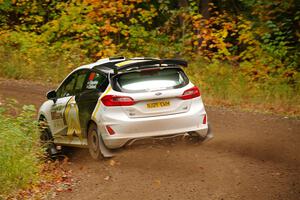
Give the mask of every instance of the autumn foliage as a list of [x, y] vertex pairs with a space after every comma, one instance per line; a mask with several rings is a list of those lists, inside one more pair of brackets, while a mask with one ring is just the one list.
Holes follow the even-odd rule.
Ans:
[[240, 89], [237, 96], [239, 102], [245, 102], [262, 101], [269, 98], [271, 105], [273, 100], [281, 102], [285, 99], [290, 99], [298, 105], [299, 101], [298, 95], [300, 86], [299, 63], [300, 14], [296, 0], [255, 1], [251, 0], [232, 1], [206, 0], [197, 1], [189, 0], [167, 1], [157, 0], [66, 0], [62, 1], [36, 0], [0, 0], [0, 59], [3, 66], [0, 70], [0, 75], [13, 78], [39, 79], [54, 82], [58, 82], [72, 69], [82, 64], [104, 57], [120, 55], [130, 56], [183, 57], [191, 62], [199, 76], [194, 78], [201, 84], [207, 84], [208, 80], [212, 85], [208, 85], [210, 97], [226, 100], [230, 97], [222, 96], [216, 84], [223, 88], [226, 82], [218, 82], [234, 75], [231, 80], [223, 90], [228, 93], [244, 84], [250, 86], [250, 90]]

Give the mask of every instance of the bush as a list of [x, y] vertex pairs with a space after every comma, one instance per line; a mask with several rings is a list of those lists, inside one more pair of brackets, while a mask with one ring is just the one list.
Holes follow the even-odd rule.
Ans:
[[[208, 62], [204, 60], [197, 60], [193, 62], [192, 61], [190, 66], [186, 71], [193, 82], [199, 86], [202, 91], [205, 102], [211, 105], [222, 105], [246, 107], [247, 109], [265, 111], [270, 111], [283, 114], [299, 115], [300, 105], [300, 77], [299, 73], [291, 73], [288, 71], [276, 71], [268, 73], [265, 72], [266, 68], [265, 67], [261, 68], [250, 63], [241, 63], [241, 66], [237, 67], [227, 63], [216, 60], [212, 62]], [[292, 79], [286, 78], [287, 74], [292, 75]]]
[[0, 177], [0, 194], [7, 195], [17, 190], [33, 184], [37, 180], [41, 167], [41, 163], [39, 159], [43, 151], [39, 144], [37, 125], [36, 121], [32, 119], [35, 115], [35, 110], [33, 106], [24, 106], [20, 114], [16, 117], [4, 115], [4, 108], [0, 106]]
[[19, 32], [7, 32], [3, 31], [1, 36], [0, 45], [0, 59], [1, 65], [0, 72], [0, 76], [9, 78], [20, 79], [28, 79], [41, 80], [49, 82], [54, 82], [56, 83], [62, 80], [69, 71], [78, 66], [84, 63], [88, 63], [89, 59], [85, 56], [83, 51], [76, 44], [60, 46], [48, 46], [39, 35], [33, 33]]

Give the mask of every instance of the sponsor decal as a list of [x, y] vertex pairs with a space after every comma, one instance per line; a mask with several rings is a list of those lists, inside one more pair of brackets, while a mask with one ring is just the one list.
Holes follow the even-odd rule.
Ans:
[[94, 80], [96, 74], [97, 73], [94, 72], [90, 73], [88, 81], [89, 80], [90, 81]]
[[124, 61], [116, 64], [117, 67], [121, 67], [125, 65], [133, 63], [143, 62], [146, 60], [126, 60], [128, 61]]
[[94, 80], [89, 80], [87, 83], [87, 84], [86, 88], [89, 89], [96, 89], [97, 85], [98, 85], [98, 81], [97, 80], [93, 81]]
[[72, 139], [74, 135], [78, 136], [81, 141], [82, 137], [80, 124], [79, 117], [78, 107], [75, 100], [75, 97], [72, 97], [69, 101], [66, 106], [65, 113], [65, 117], [68, 129], [67, 132], [67, 136], [71, 139]]

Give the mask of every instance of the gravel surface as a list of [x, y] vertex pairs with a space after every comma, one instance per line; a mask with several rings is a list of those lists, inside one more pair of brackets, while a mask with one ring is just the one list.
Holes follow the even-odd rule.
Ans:
[[[59, 193], [56, 199], [91, 199], [128, 200], [151, 199], [155, 200], [176, 199], [207, 200], [244, 199], [269, 200], [267, 199], [300, 200], [300, 120], [277, 116], [245, 112], [210, 107], [206, 110], [215, 136], [212, 140], [202, 143], [181, 137], [165, 140], [148, 140], [120, 149], [114, 158], [100, 161], [95, 161], [91, 159], [86, 149], [68, 148], [67, 155], [71, 158], [69, 167], [73, 172], [76, 183], [72, 191]], [[52, 87], [26, 81], [0, 80], [0, 101], [4, 101], [7, 97], [17, 99], [21, 104], [32, 104], [39, 106], [45, 98], [45, 92]]]

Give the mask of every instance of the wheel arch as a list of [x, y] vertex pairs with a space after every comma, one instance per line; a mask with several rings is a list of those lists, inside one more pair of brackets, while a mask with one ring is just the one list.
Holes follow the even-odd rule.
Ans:
[[91, 124], [94, 124], [98, 127], [96, 122], [92, 119], [90, 119], [87, 123], [87, 127], [86, 136], [88, 133], [88, 131]]
[[[48, 123], [50, 122], [49, 116], [47, 116], [47, 114], [43, 112], [39, 112], [38, 115], [38, 116], [37, 120], [40, 121], [41, 119], [45, 119]], [[50, 124], [49, 124], [48, 124], [50, 129], [51, 131], [51, 127]]]
[[[48, 136], [52, 141], [53, 137], [49, 124], [46, 126], [48, 126], [47, 130], [48, 128], [47, 134]], [[39, 114], [38, 117], [38, 121], [40, 121], [44, 119], [45, 119], [48, 124], [48, 122], [47, 117], [43, 114]], [[39, 130], [41, 131], [41, 135], [43, 131]], [[39, 123], [39, 127], [40, 129], [40, 125]]]
[[[109, 158], [114, 156], [114, 154], [111, 150], [107, 148], [102, 139], [101, 133], [98, 132], [99, 141], [99, 145], [100, 151], [103, 157]], [[89, 128], [91, 124], [95, 124], [95, 125], [97, 128], [98, 130], [98, 126], [96, 122], [92, 119], [90, 119], [87, 125], [88, 129], [89, 129]], [[87, 132], [87, 137], [88, 135], [88, 131]]]
[[88, 120], [88, 122], [86, 124], [85, 132], [82, 134], [86, 134], [84, 136], [86, 139], [88, 136], [89, 129], [91, 125], [91, 124], [95, 124], [96, 127], [98, 127], [97, 122], [96, 124], [95, 120], [92, 119]]
[[45, 119], [47, 119], [45, 115], [43, 114], [39, 114], [38, 116], [38, 120]]

